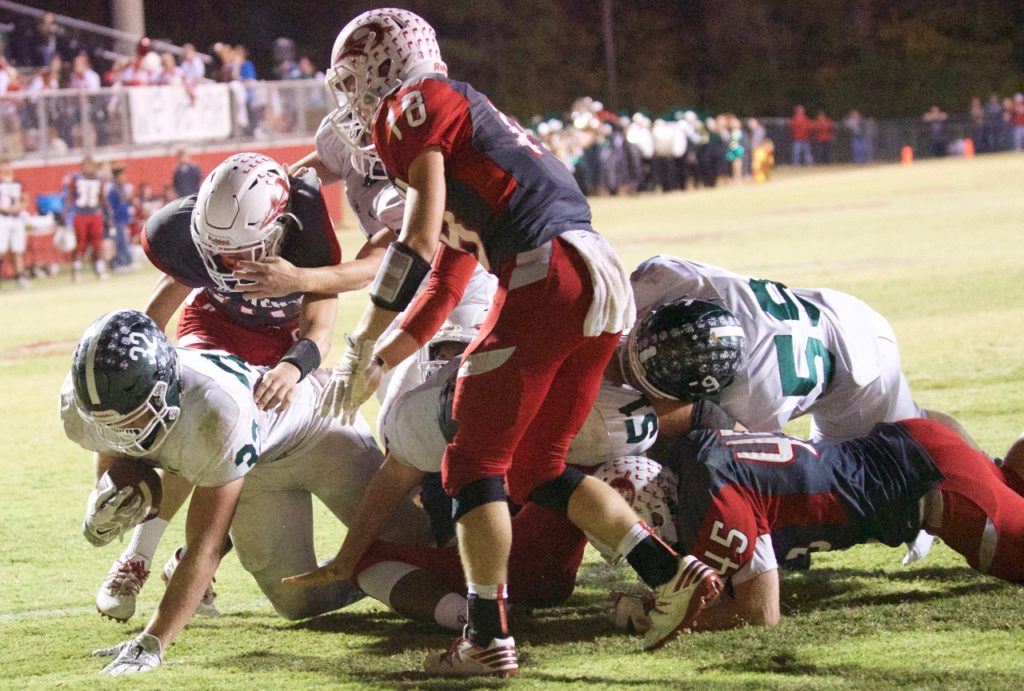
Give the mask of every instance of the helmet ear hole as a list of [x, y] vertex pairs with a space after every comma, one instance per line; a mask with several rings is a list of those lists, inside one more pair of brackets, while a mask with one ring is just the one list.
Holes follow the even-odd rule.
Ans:
[[390, 73], [392, 64], [392, 60], [389, 58], [380, 63], [377, 71], [380, 78], [387, 78]]

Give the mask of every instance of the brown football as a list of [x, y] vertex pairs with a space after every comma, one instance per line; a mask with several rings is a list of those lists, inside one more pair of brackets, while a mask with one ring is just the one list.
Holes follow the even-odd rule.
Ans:
[[128, 459], [117, 459], [105, 473], [119, 490], [127, 486], [133, 487], [136, 494], [140, 494], [143, 498], [143, 505], [147, 507], [147, 518], [154, 516], [158, 513], [162, 498], [162, 487], [160, 477], [153, 468], [140, 461]]

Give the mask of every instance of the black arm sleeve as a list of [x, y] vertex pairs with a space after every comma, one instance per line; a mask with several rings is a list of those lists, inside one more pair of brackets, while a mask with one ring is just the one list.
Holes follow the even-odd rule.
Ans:
[[716, 404], [710, 401], [701, 399], [693, 403], [691, 414], [691, 430], [710, 429], [724, 429], [733, 430], [737, 421]]

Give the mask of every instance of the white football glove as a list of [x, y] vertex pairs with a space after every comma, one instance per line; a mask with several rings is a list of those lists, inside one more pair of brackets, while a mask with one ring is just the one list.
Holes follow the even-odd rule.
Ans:
[[322, 416], [339, 417], [343, 425], [353, 424], [358, 408], [373, 394], [381, 378], [381, 369], [373, 360], [373, 350], [376, 340], [360, 334], [344, 336], [348, 347], [333, 372], [320, 397], [320, 411]]
[[654, 605], [654, 599], [652, 594], [641, 596], [633, 596], [618, 592], [612, 592], [609, 597], [613, 607], [613, 614], [616, 627], [631, 632], [644, 633], [651, 628], [652, 624], [649, 614]]
[[95, 650], [91, 655], [98, 657], [111, 657], [116, 658], [105, 666], [100, 673], [112, 676], [127, 675], [150, 671], [162, 664], [162, 647], [159, 639], [152, 635], [144, 632], [135, 638], [111, 647]]
[[147, 507], [143, 506], [143, 497], [136, 494], [130, 485], [119, 490], [105, 473], [100, 482], [89, 495], [85, 519], [83, 523], [83, 534], [89, 542], [96, 546], [103, 546], [146, 519]]

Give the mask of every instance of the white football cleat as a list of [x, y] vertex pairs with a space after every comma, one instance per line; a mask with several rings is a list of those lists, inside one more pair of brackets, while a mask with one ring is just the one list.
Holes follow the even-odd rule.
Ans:
[[[216, 606], [216, 594], [213, 589], [212, 582], [207, 587], [199, 604], [196, 609], [195, 614], [202, 616], [213, 617], [220, 617], [221, 614]], [[165, 565], [162, 573], [161, 578], [166, 585], [170, 580], [181, 559], [181, 554], [184, 547], [178, 547]]]
[[718, 598], [722, 590], [722, 584], [716, 572], [697, 559], [689, 555], [680, 557], [678, 570], [671, 580], [654, 590], [655, 599], [654, 606], [648, 613], [651, 625], [644, 638], [643, 645], [644, 650], [656, 650], [672, 640], [684, 630], [691, 628], [701, 612]]
[[908, 550], [903, 560], [903, 565], [909, 565], [922, 560], [926, 558], [934, 544], [936, 537], [921, 529], [913, 541], [906, 543]]
[[424, 669], [429, 674], [440, 676], [492, 676], [504, 678], [518, 675], [519, 669], [513, 637], [495, 638], [485, 649], [463, 636], [459, 636], [447, 651], [432, 651], [424, 661]]
[[146, 581], [150, 573], [142, 560], [117, 559], [113, 564], [96, 595], [96, 610], [103, 616], [123, 623], [129, 620], [135, 612], [137, 595]]

